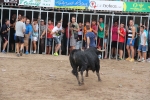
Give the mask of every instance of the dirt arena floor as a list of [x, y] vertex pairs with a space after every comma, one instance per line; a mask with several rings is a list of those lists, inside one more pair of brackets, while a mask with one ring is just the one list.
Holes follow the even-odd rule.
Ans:
[[101, 60], [101, 68], [100, 72], [102, 81], [99, 83], [96, 74], [90, 71], [89, 74], [89, 78], [85, 77], [85, 85], [79, 87], [75, 77], [71, 73], [72, 69], [70, 65], [68, 56], [56, 56], [58, 57], [47, 55], [25, 55], [21, 57], [16, 57], [15, 54], [0, 54], [0, 100], [150, 100], [150, 63], [132, 63], [127, 61], [105, 60]]

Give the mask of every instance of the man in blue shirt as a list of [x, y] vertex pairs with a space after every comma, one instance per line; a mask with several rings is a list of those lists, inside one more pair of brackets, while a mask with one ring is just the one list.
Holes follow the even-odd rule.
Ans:
[[24, 41], [24, 45], [26, 48], [26, 54], [28, 54], [28, 48], [29, 42], [29, 38], [32, 32], [32, 27], [30, 23], [30, 20], [28, 18], [26, 21], [26, 29]]
[[87, 44], [87, 48], [92, 47], [96, 47], [95, 41], [95, 37], [96, 37], [94, 33], [90, 31], [90, 25], [86, 25], [87, 33], [86, 32]]

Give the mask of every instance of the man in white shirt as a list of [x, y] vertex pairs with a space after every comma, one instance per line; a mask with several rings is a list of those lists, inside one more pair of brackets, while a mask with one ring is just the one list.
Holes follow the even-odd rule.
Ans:
[[55, 42], [56, 43], [54, 56], [58, 56], [58, 50], [60, 49], [61, 45], [61, 40], [59, 38], [61, 34], [62, 32], [63, 34], [63, 30], [61, 26], [61, 22], [57, 22], [57, 24], [53, 29], [51, 33], [52, 35], [53, 33], [53, 38]]
[[[18, 58], [20, 56], [22, 56], [22, 51], [24, 47], [24, 34], [26, 27], [24, 23], [25, 19], [25, 18], [26, 17], [22, 16], [20, 21], [16, 22], [16, 27], [15, 25], [16, 33], [16, 44], [17, 54]], [[21, 45], [20, 52], [19, 50], [19, 42]]]
[[[145, 31], [144, 30], [144, 26], [141, 26], [140, 29], [140, 40], [141, 40], [140, 44], [138, 48], [138, 52], [140, 57], [141, 58], [137, 61], [142, 62], [140, 61], [145, 62], [146, 60], [146, 56], [147, 48], [146, 50], [147, 44], [147, 35]], [[142, 60], [142, 55], [143, 55], [144, 60]], [[142, 54], [140, 53], [142, 52]]]

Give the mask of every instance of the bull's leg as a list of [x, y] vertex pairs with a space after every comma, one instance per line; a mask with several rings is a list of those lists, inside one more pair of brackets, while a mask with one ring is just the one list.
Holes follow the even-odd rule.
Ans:
[[81, 78], [81, 83], [84, 84], [83, 72], [81, 69], [81, 76], [82, 80]]
[[88, 69], [86, 69], [86, 73], [85, 77], [88, 77]]
[[98, 76], [98, 81], [101, 81], [99, 72], [96, 72], [97, 78]]
[[96, 67], [95, 65], [96, 70], [96, 74], [98, 78], [98, 81], [101, 81], [99, 70], [100, 70], [100, 66], [99, 63], [96, 63]]
[[78, 73], [77, 68], [78, 67], [74, 66], [72, 71], [73, 75], [75, 75], [77, 79], [79, 85], [81, 85], [81, 82], [79, 81], [79, 77]]
[[76, 76], [77, 80], [79, 85], [81, 85], [81, 81], [80, 83], [78, 72], [77, 72], [75, 76]]

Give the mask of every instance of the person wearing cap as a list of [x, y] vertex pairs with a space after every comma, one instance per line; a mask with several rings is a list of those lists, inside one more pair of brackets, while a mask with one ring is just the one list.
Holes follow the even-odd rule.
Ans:
[[45, 36], [46, 30], [46, 26], [43, 19], [41, 19], [40, 22], [40, 54], [43, 53], [41, 54], [45, 54], [45, 49], [44, 51], [45, 47]]

